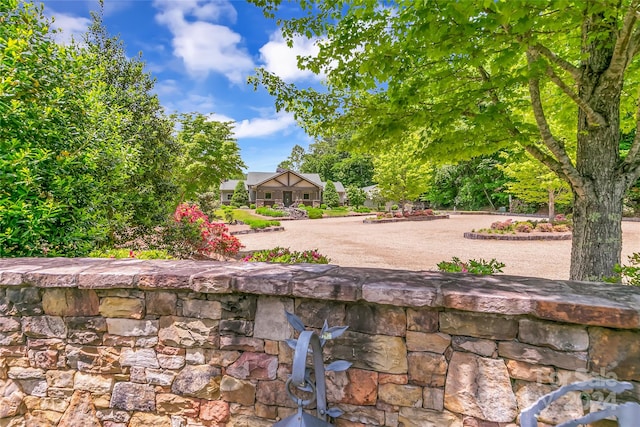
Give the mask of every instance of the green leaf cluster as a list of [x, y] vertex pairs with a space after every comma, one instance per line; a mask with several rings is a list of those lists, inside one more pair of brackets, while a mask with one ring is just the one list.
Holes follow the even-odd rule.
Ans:
[[358, 208], [363, 205], [366, 199], [366, 194], [363, 189], [353, 185], [346, 187], [346, 191], [349, 204], [351, 206]]
[[489, 261], [482, 259], [477, 260], [471, 259], [465, 262], [461, 261], [458, 257], [452, 257], [452, 261], [442, 261], [437, 264], [438, 270], [443, 272], [462, 273], [467, 273], [481, 275], [489, 275], [502, 272], [505, 264], [493, 259]]
[[308, 152], [298, 145], [294, 146], [290, 155], [286, 160], [280, 163], [279, 167], [305, 173], [318, 173], [323, 181], [341, 182], [346, 187], [352, 185], [363, 187], [373, 184], [373, 165], [371, 156], [367, 154], [349, 152], [340, 148], [340, 143], [346, 141], [346, 138], [329, 137], [319, 139], [310, 145]]
[[293, 251], [289, 248], [275, 247], [276, 248], [252, 252], [252, 254], [244, 258], [243, 261], [248, 262], [266, 262], [292, 264], [302, 263], [327, 264], [331, 261], [327, 256], [320, 254], [317, 250]]

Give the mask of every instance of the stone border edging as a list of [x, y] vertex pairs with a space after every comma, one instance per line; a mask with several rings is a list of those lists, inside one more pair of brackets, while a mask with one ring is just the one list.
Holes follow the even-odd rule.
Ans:
[[262, 295], [285, 296], [338, 301], [359, 301], [408, 307], [428, 307], [509, 315], [528, 315], [536, 318], [578, 324], [626, 329], [640, 329], [640, 289], [628, 286], [592, 282], [556, 281], [537, 278], [501, 275], [487, 276], [476, 276], [468, 274], [344, 267], [333, 265], [304, 264], [290, 265], [262, 263], [227, 263], [210, 261], [78, 258], [0, 258], [0, 286], [9, 287], [31, 286], [45, 288], [112, 289], [166, 289], [218, 294], [245, 293]]
[[396, 222], [419, 221], [427, 221], [441, 219], [448, 219], [450, 215], [433, 215], [429, 216], [420, 216], [397, 218], [388, 218], [374, 219], [370, 218], [363, 220], [363, 223], [368, 224], [391, 223]]
[[523, 234], [487, 234], [472, 232], [464, 232], [463, 237], [468, 239], [481, 240], [498, 240], [519, 241], [546, 240], [551, 241], [568, 240], [572, 239], [572, 233], [555, 234], [545, 233], [529, 235]]
[[274, 226], [272, 227], [271, 227], [259, 229], [239, 230], [230, 232], [231, 235], [241, 235], [246, 234], [261, 233], [268, 232], [283, 231], [286, 229], [282, 226]]

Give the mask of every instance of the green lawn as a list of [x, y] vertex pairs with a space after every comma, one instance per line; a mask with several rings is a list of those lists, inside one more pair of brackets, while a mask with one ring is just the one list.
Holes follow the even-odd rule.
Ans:
[[[245, 209], [233, 209], [233, 219], [244, 223], [254, 229], [264, 228], [272, 226], [279, 226], [280, 222], [276, 220], [267, 220], [255, 214], [253, 210]], [[217, 216], [222, 218], [226, 222], [224, 210], [220, 209], [215, 212]]]

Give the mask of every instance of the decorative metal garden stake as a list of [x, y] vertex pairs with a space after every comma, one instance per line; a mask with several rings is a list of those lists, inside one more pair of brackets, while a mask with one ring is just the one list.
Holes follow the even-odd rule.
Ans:
[[[333, 425], [327, 422], [326, 399], [326, 387], [324, 365], [321, 346], [319, 337], [312, 331], [303, 331], [299, 336], [293, 358], [293, 362], [292, 373], [286, 384], [286, 390], [292, 400], [297, 403], [298, 407], [297, 413], [280, 421], [273, 426], [275, 427], [288, 427], [301, 426], [324, 427]], [[309, 348], [310, 344], [313, 354], [313, 367], [315, 374], [316, 382], [315, 386], [307, 377], [306, 372], [306, 361]], [[313, 395], [311, 399], [307, 400], [303, 400], [297, 397], [291, 390], [292, 386], [304, 391], [312, 390]], [[303, 411], [303, 407], [312, 403], [314, 396], [316, 401], [317, 418]]]
[[[303, 323], [297, 316], [287, 312], [287, 318], [291, 324], [300, 334], [297, 340], [287, 340], [288, 345], [294, 349], [292, 373], [286, 384], [286, 390], [289, 396], [298, 406], [296, 414], [290, 416], [276, 423], [273, 427], [328, 427], [334, 425], [327, 421], [327, 417], [337, 417], [343, 413], [338, 409], [328, 409], [326, 399], [326, 382], [322, 348], [326, 340], [334, 338], [342, 334], [348, 327], [339, 327], [329, 328], [326, 320], [320, 336], [313, 331], [305, 330]], [[334, 362], [327, 366], [326, 370], [340, 371], [348, 369], [352, 363], [340, 360]], [[315, 382], [311, 379], [310, 370], [306, 367], [307, 356], [310, 350], [313, 357], [313, 370], [315, 378]], [[310, 399], [304, 400], [294, 394], [292, 386], [302, 392], [312, 392]], [[316, 417], [304, 411], [304, 407], [312, 403], [315, 399], [316, 405]]]

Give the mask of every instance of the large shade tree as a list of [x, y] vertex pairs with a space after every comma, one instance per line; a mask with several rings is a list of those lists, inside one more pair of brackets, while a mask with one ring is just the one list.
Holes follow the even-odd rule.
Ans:
[[[381, 149], [408, 133], [420, 132], [424, 158], [457, 159], [489, 153], [516, 143], [571, 185], [574, 199], [574, 225], [570, 274], [572, 279], [597, 279], [610, 275], [621, 254], [621, 222], [623, 194], [640, 177], [640, 131], [627, 151], [619, 150], [620, 135], [640, 126], [638, 109], [638, 54], [640, 50], [640, 0], [551, 0], [534, 2], [526, 0], [398, 1], [386, 5], [366, 0], [339, 1], [325, 0], [300, 3], [303, 16], [282, 21], [283, 35], [291, 41], [298, 35], [317, 37], [320, 51], [316, 58], [301, 59], [302, 66], [326, 75], [327, 91], [323, 93], [289, 86], [262, 69], [254, 79], [278, 97], [277, 106], [293, 110], [310, 131], [318, 133], [355, 128], [353, 146]], [[254, 0], [268, 14], [276, 16], [281, 0]], [[567, 135], [548, 118], [571, 119], [573, 130]], [[565, 147], [565, 141], [577, 143], [574, 159]]]
[[179, 116], [181, 128], [178, 133], [177, 140], [180, 146], [181, 153], [178, 163], [178, 174], [176, 178], [182, 188], [181, 198], [192, 200], [196, 198], [198, 193], [202, 193], [219, 187], [222, 181], [241, 174], [245, 165], [240, 155], [240, 150], [236, 141], [233, 137], [232, 123], [213, 121], [203, 114], [197, 113], [186, 113]]

